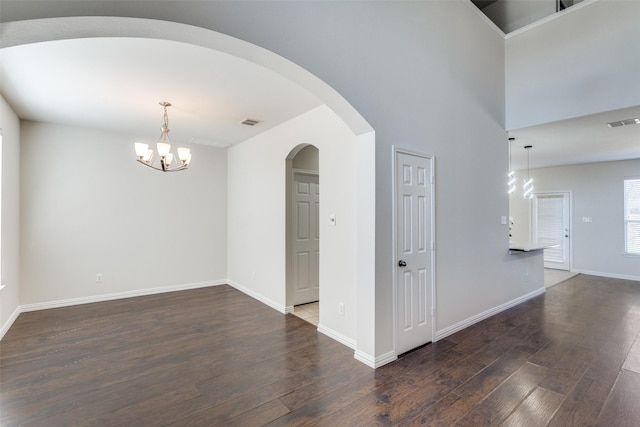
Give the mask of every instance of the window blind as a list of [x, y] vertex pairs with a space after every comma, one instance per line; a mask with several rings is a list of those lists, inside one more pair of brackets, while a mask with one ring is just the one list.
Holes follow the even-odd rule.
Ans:
[[640, 177], [625, 178], [624, 183], [624, 200], [625, 244], [625, 252], [629, 254], [636, 254], [640, 255]]
[[544, 250], [544, 260], [547, 261], [564, 263], [564, 259], [563, 238], [564, 234], [563, 225], [563, 197], [556, 195], [537, 195], [536, 234], [535, 238], [539, 242], [546, 245], [558, 245], [557, 247], [549, 248]]

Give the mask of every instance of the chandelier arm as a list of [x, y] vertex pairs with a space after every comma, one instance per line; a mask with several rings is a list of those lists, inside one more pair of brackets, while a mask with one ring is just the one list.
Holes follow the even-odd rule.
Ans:
[[139, 159], [136, 159], [136, 161], [147, 167], [163, 172], [175, 172], [187, 169], [188, 165], [182, 165], [178, 167], [170, 169], [164, 169], [160, 167], [155, 166], [151, 164], [149, 164]]
[[181, 166], [179, 167], [165, 170], [165, 172], [174, 172], [181, 171], [187, 169], [186, 167]]

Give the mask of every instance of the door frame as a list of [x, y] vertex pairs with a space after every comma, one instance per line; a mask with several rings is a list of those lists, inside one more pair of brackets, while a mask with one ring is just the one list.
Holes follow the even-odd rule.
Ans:
[[429, 261], [431, 266], [431, 342], [434, 341], [436, 334], [436, 278], [435, 249], [436, 245], [435, 222], [435, 156], [433, 155], [413, 150], [405, 149], [392, 145], [392, 186], [391, 190], [392, 222], [392, 261], [391, 266], [392, 270], [392, 307], [393, 329], [393, 348], [394, 356], [398, 357], [398, 327], [397, 314], [398, 310], [397, 291], [397, 265], [399, 260], [397, 254], [397, 211], [396, 188], [397, 184], [396, 177], [396, 168], [397, 154], [403, 154], [427, 159], [431, 170], [430, 182], [431, 186], [430, 207], [430, 226], [431, 230], [430, 257]]
[[[296, 262], [295, 249], [293, 242], [294, 238], [294, 232], [293, 227], [294, 223], [293, 214], [295, 209], [294, 187], [296, 174], [300, 175], [313, 176], [318, 177], [319, 181], [319, 171], [317, 171], [302, 169], [292, 168], [290, 178], [290, 199], [291, 203], [290, 207], [291, 217], [291, 221], [288, 227], [287, 235], [287, 239], [290, 246], [290, 252], [289, 256], [291, 261], [291, 276], [290, 281], [288, 284], [293, 292], [295, 279], [293, 272], [295, 271], [294, 264]], [[291, 302], [292, 307], [296, 305], [293, 300], [293, 294]], [[320, 282], [318, 276], [318, 289]], [[319, 221], [320, 217], [315, 220]]]
[[[284, 251], [285, 263], [285, 279], [284, 283], [285, 301], [285, 305], [283, 313], [293, 313], [294, 309], [292, 292], [293, 284], [292, 285], [293, 263], [292, 259], [293, 245], [291, 244], [292, 234], [292, 207], [293, 199], [292, 195], [293, 189], [292, 189], [295, 172], [309, 173], [318, 175], [319, 179], [321, 174], [319, 165], [317, 170], [313, 169], [293, 168], [293, 161], [297, 154], [305, 148], [309, 146], [315, 147], [320, 155], [320, 150], [316, 144], [308, 143], [301, 143], [290, 150], [285, 159], [284, 185], [285, 185], [284, 199], [285, 205], [285, 247]], [[320, 240], [322, 240], [322, 226], [320, 232]]]
[[[568, 248], [569, 252], [568, 259], [568, 271], [573, 271], [573, 219], [572, 210], [573, 208], [572, 191], [546, 191], [534, 192], [534, 196], [543, 195], [541, 196], [560, 195], [568, 197], [568, 211], [569, 237]], [[530, 212], [530, 240], [535, 241], [535, 224], [537, 212], [535, 207], [535, 203], [531, 203]], [[552, 268], [550, 267], [545, 267], [546, 268]]]

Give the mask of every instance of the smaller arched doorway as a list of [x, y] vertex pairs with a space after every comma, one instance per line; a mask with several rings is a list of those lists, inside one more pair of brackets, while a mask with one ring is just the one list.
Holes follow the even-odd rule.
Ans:
[[287, 240], [287, 306], [292, 307], [293, 314], [317, 326], [319, 322], [319, 268], [320, 246], [319, 217], [320, 201], [319, 178], [319, 151], [315, 146], [302, 144], [293, 149], [288, 155], [286, 164], [287, 172]]

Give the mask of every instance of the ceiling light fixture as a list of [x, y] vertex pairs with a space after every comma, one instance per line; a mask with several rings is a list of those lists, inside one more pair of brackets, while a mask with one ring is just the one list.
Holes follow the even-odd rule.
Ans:
[[527, 178], [524, 182], [523, 187], [523, 197], [526, 199], [531, 199], [533, 196], [533, 180], [530, 176], [529, 161], [529, 149], [532, 148], [532, 145], [525, 145], [524, 147], [527, 151]]
[[515, 172], [511, 167], [511, 142], [515, 140], [514, 136], [510, 138], [508, 138], [509, 143], [508, 147], [509, 159], [509, 169], [507, 185], [508, 187], [508, 194], [512, 194], [515, 191], [516, 187], [516, 181]]
[[162, 132], [157, 142], [158, 157], [160, 158], [159, 165], [154, 164], [154, 151], [146, 144], [137, 142], [134, 144], [138, 162], [151, 168], [165, 172], [170, 172], [179, 171], [187, 169], [191, 159], [190, 149], [182, 147], [178, 148], [177, 151], [179, 161], [175, 161], [176, 165], [172, 167], [175, 157], [171, 150], [171, 143], [168, 136], [170, 130], [168, 126], [168, 119], [167, 108], [172, 104], [168, 102], [159, 102], [164, 109], [163, 120], [161, 130]]

